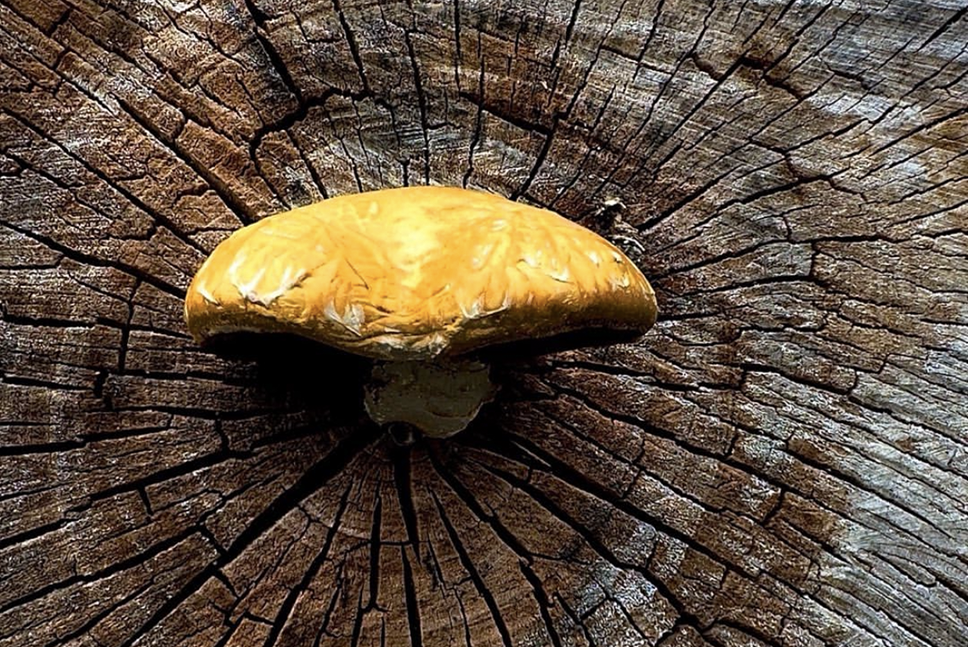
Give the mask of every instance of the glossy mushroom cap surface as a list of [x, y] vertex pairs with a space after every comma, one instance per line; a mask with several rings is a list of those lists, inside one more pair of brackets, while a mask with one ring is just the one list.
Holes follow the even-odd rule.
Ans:
[[377, 359], [403, 361], [458, 355], [494, 344], [547, 337], [590, 327], [642, 334], [654, 324], [657, 310], [654, 292], [645, 277], [619, 249], [598, 235], [550, 211], [520, 204], [486, 192], [447, 187], [407, 187], [337, 197], [262, 219], [233, 233], [217, 246], [195, 275], [185, 299], [185, 318], [191, 334], [200, 342], [222, 333], [242, 331], [282, 332], [300, 335], [353, 353]]

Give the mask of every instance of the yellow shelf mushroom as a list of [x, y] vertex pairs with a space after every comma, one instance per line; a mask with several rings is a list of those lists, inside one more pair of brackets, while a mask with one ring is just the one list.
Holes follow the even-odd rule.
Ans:
[[489, 193], [452, 187], [405, 187], [338, 197], [268, 217], [237, 231], [219, 244], [195, 275], [185, 299], [185, 318], [192, 336], [200, 343], [220, 334], [241, 331], [293, 333], [376, 361], [365, 394], [365, 408], [376, 423], [405, 422], [432, 436], [445, 437], [464, 429], [494, 393], [487, 368], [472, 352], [507, 342], [545, 338], [590, 328], [641, 335], [656, 322], [656, 295], [643, 275], [620, 250], [600, 236], [548, 210], [517, 203]]

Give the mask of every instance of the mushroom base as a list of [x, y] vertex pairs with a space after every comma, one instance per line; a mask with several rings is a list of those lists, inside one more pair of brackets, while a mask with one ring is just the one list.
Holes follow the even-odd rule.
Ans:
[[413, 425], [429, 436], [439, 438], [451, 436], [466, 428], [477, 414], [481, 406], [492, 399], [497, 390], [489, 378], [489, 367], [481, 362], [466, 360], [436, 360], [432, 362], [378, 362], [374, 365], [369, 383], [365, 386], [364, 405], [369, 416], [378, 424], [383, 425], [396, 422]]

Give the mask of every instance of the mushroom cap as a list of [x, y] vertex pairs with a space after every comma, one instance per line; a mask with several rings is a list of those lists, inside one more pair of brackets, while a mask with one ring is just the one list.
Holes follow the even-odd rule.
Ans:
[[559, 335], [589, 328], [642, 334], [654, 324], [657, 311], [654, 292], [645, 277], [620, 250], [600, 236], [548, 210], [517, 203], [489, 193], [452, 187], [405, 187], [337, 197], [268, 217], [236, 231], [214, 249], [195, 275], [185, 298], [185, 318], [191, 334], [199, 343], [222, 333], [245, 331], [294, 333], [366, 357], [399, 361], [458, 355], [491, 345]]

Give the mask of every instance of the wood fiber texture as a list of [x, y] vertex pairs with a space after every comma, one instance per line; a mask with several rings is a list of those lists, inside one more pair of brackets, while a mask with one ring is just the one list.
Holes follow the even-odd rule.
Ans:
[[[968, 4], [953, 0], [746, 2], [689, 0], [181, 1], [0, 0], [0, 646], [598, 646], [963, 646], [968, 618], [968, 260]], [[242, 359], [198, 350], [181, 320], [184, 291], [203, 258], [234, 229], [277, 211], [360, 190], [429, 182], [482, 188], [554, 210], [618, 240], [657, 288], [661, 321], [639, 343], [564, 352], [500, 367], [501, 395], [467, 432], [448, 441], [398, 448], [365, 420], [359, 401], [364, 368], [312, 347]], [[295, 377], [295, 364], [313, 368], [314, 380]]]

